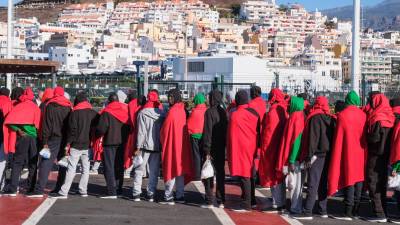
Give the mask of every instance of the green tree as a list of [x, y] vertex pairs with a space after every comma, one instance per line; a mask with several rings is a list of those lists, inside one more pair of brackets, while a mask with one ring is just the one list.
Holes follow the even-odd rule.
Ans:
[[240, 13], [241, 5], [239, 4], [232, 4], [231, 6], [231, 10], [232, 14], [236, 17], [240, 15]]
[[279, 11], [284, 12], [288, 12], [289, 8], [288, 5], [282, 4], [280, 6], [279, 4], [279, 9], [278, 7]]

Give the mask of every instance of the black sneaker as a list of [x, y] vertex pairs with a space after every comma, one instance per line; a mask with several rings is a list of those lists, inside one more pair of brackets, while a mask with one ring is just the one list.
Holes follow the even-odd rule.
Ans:
[[163, 200], [159, 202], [160, 204], [165, 205], [175, 205], [175, 202], [173, 198], [167, 199], [164, 198]]
[[299, 220], [313, 220], [313, 216], [309, 214], [301, 213], [300, 214], [296, 214], [291, 216], [293, 218]]
[[365, 217], [364, 219], [367, 221], [375, 223], [385, 223], [387, 222], [387, 218], [383, 217]]
[[132, 197], [132, 201], [136, 202], [140, 202], [141, 200], [141, 199], [140, 195], [135, 195]]
[[175, 199], [175, 202], [181, 204], [185, 204], [186, 202], [184, 198], [185, 197], [183, 197]]
[[154, 202], [154, 195], [147, 195], [146, 198], [147, 201], [150, 202]]
[[62, 195], [58, 193], [50, 193], [49, 196], [49, 198], [56, 199], [67, 199], [68, 197], [64, 195]]
[[9, 191], [11, 190], [7, 190], [1, 193], [3, 196], [12, 197], [16, 197], [17, 196], [17, 192]]
[[33, 191], [35, 192], [31, 192], [26, 194], [26, 197], [31, 198], [43, 198], [44, 196], [43, 192]]

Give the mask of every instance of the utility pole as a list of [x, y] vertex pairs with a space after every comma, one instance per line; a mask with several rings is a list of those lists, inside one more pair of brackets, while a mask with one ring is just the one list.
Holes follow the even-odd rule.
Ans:
[[353, 0], [354, 13], [353, 18], [353, 24], [352, 49], [352, 90], [356, 91], [359, 95], [360, 90], [359, 87], [360, 78], [361, 74], [360, 55], [360, 0]]
[[[12, 51], [13, 37], [13, 2], [12, 0], [8, 0], [8, 8], [7, 27], [7, 59], [12, 59], [13, 57]], [[6, 76], [6, 86], [10, 91], [12, 88], [12, 75], [11, 73], [7, 73]]]
[[146, 96], [147, 96], [148, 91], [149, 87], [148, 73], [149, 71], [149, 63], [148, 59], [145, 60], [144, 69], [144, 81], [143, 90], [144, 88], [143, 93], [144, 91], [143, 95]]
[[187, 25], [186, 23], [185, 29], [186, 29], [184, 34], [185, 36], [184, 35], [185, 44], [184, 48], [185, 54], [185, 59], [184, 61], [185, 65], [184, 70], [185, 68], [184, 75], [184, 80], [185, 82], [184, 89], [187, 90], [187, 82], [186, 82], [188, 78], [188, 64], [187, 47], [188, 38], [187, 35]]

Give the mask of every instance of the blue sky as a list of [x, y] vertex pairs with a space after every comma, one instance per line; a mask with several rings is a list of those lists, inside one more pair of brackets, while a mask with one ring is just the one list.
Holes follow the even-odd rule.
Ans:
[[[304, 5], [307, 9], [311, 10], [315, 10], [316, 8], [320, 9], [324, 9], [336, 7], [340, 6], [351, 5], [353, 1], [351, 0], [300, 0], [277, 0], [278, 5], [279, 4], [284, 3], [296, 3], [296, 2]], [[362, 4], [365, 5], [373, 5], [382, 1], [383, 0], [361, 0]], [[0, 0], [0, 5], [3, 6], [7, 4], [7, 0]], [[15, 3], [19, 0], [14, 0]]]

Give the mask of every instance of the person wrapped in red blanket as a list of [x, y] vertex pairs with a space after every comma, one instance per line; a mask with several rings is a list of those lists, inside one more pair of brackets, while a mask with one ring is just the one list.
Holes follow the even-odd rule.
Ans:
[[244, 90], [239, 90], [235, 97], [237, 108], [231, 115], [228, 127], [228, 139], [227, 148], [229, 167], [231, 176], [235, 176], [240, 179], [243, 195], [243, 200], [240, 206], [234, 211], [243, 212], [251, 211], [252, 205], [256, 205], [255, 196], [255, 183], [254, 179], [255, 175], [255, 169], [254, 160], [257, 153], [257, 148], [259, 147], [260, 129], [260, 117], [255, 109], [249, 108], [248, 104], [249, 100], [248, 93]]
[[346, 106], [344, 110], [337, 114], [337, 122], [333, 142], [330, 164], [328, 174], [328, 195], [330, 196], [334, 194], [339, 190], [344, 189], [345, 195], [345, 210], [343, 215], [340, 215], [336, 218], [343, 219], [352, 220], [353, 216], [357, 215], [360, 203], [362, 187], [365, 177], [365, 164], [367, 151], [366, 128], [366, 114], [359, 108], [360, 104], [360, 99], [358, 95], [355, 91], [350, 91], [345, 100]]
[[[184, 202], [184, 187], [185, 183], [189, 183], [193, 178], [193, 169], [189, 135], [187, 126], [185, 106], [182, 100], [180, 92], [178, 89], [173, 89], [168, 92], [168, 100], [170, 107], [162, 126], [160, 138], [162, 149], [162, 166], [165, 189], [164, 199], [159, 203], [164, 204], [172, 205], [176, 202]], [[176, 198], [174, 201], [173, 193], [173, 189], [176, 184]]]
[[5, 119], [3, 127], [4, 133], [4, 151], [14, 153], [13, 158], [11, 177], [11, 180], [4, 194], [10, 196], [16, 196], [17, 190], [22, 169], [26, 162], [28, 163], [29, 172], [28, 181], [28, 186], [31, 190], [35, 184], [34, 176], [36, 175], [38, 151], [36, 145], [37, 131], [39, 127], [41, 113], [39, 107], [34, 102], [34, 95], [31, 89], [27, 88], [21, 96], [19, 97], [18, 102], [8, 114]]

